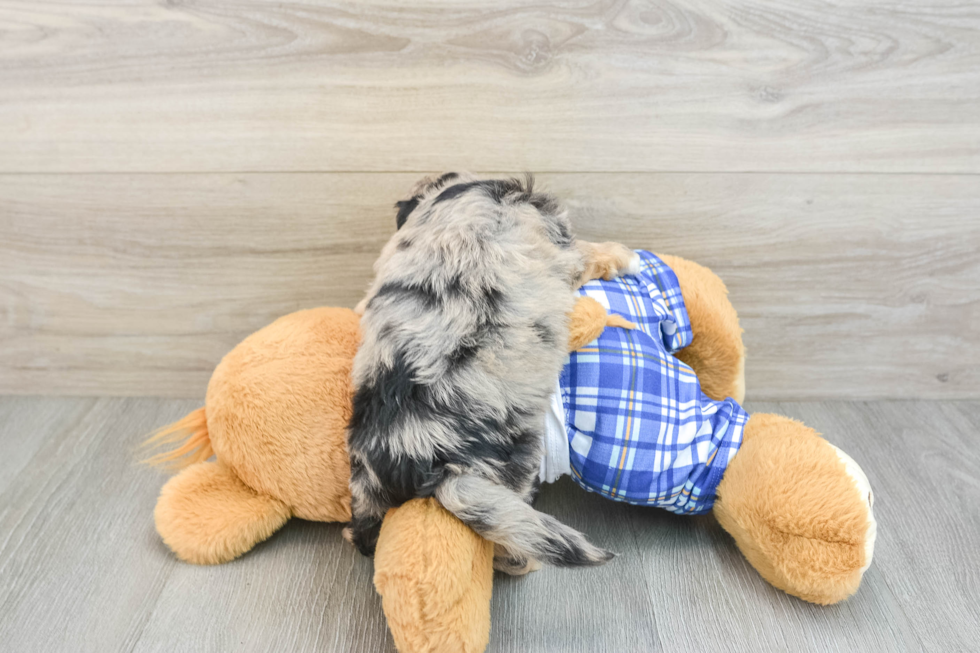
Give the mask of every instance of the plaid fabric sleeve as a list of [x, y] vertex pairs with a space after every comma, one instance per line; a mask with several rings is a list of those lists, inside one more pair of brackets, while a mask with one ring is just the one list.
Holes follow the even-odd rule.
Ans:
[[668, 352], [673, 354], [688, 346], [694, 337], [679, 283], [674, 271], [661, 260], [650, 252], [641, 251], [642, 268], [639, 277], [647, 296], [651, 297], [655, 306], [658, 292], [668, 314], [660, 323], [660, 335]]
[[655, 505], [678, 513], [695, 514], [711, 510], [716, 486], [729, 462], [738, 449], [747, 414], [731, 399], [716, 403], [702, 393], [694, 371], [671, 355], [691, 342], [692, 332], [675, 274], [650, 252], [639, 252], [644, 262], [640, 275], [609, 281], [591, 281], [580, 292], [597, 300], [609, 310], [638, 324], [636, 331], [609, 327], [594, 341], [571, 355], [560, 380], [570, 447], [571, 476], [583, 487], [617, 500], [644, 505]]

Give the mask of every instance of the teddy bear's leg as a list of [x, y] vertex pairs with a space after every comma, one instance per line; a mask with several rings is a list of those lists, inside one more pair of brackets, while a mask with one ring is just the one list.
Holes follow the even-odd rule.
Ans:
[[156, 527], [163, 540], [182, 561], [198, 564], [218, 564], [234, 559], [269, 537], [290, 518], [290, 510], [286, 505], [271, 497], [257, 493], [245, 485], [228, 467], [216, 462], [199, 462], [188, 467], [172, 478], [163, 486], [154, 513]]
[[492, 543], [482, 538], [447, 511], [434, 498], [413, 500], [388, 512], [383, 523], [375, 555], [375, 585], [382, 598], [384, 611], [397, 648], [402, 653], [475, 653], [485, 650], [489, 640], [494, 547]]
[[872, 557], [876, 527], [872, 511], [873, 498], [867, 479], [853, 460], [800, 422], [778, 415], [754, 414], [746, 424], [741, 447], [729, 465], [717, 489], [717, 497], [713, 511], [720, 524], [730, 533], [749, 562], [774, 586], [802, 599], [820, 604], [830, 604], [845, 599], [856, 591]]
[[745, 395], [744, 374], [745, 351], [737, 314], [727, 295], [728, 291], [721, 279], [708, 268], [676, 256], [657, 255], [673, 270], [678, 279], [693, 331], [693, 340], [691, 344], [676, 354], [677, 358], [693, 368], [698, 377], [704, 392], [712, 399], [721, 400], [730, 397], [741, 403]]

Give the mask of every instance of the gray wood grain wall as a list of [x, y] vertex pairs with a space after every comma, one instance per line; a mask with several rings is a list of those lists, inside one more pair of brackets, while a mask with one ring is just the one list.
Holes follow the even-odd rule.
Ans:
[[980, 398], [980, 2], [702, 2], [422, 3], [259, 2], [79, 3], [0, 0], [0, 393], [201, 396], [213, 365], [243, 336], [288, 311], [325, 304], [354, 305], [368, 281], [372, 259], [394, 227], [392, 205], [421, 173], [451, 169], [539, 172], [540, 183], [568, 200], [581, 234], [685, 256], [707, 264], [726, 279], [746, 330], [748, 395], [757, 399], [913, 397]]

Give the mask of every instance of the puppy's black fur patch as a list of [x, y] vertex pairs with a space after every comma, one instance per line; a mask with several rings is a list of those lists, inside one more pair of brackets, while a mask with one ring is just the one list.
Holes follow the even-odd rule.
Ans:
[[[509, 201], [516, 203], [527, 203], [545, 214], [554, 214], [558, 212], [559, 206], [556, 200], [548, 194], [534, 192], [534, 177], [528, 173], [523, 180], [515, 178], [505, 179], [483, 180], [457, 184], [445, 188], [432, 203], [436, 204], [453, 199], [472, 189], [482, 189], [489, 198], [498, 203]], [[571, 240], [571, 234], [564, 228], [564, 239]]]
[[532, 329], [541, 341], [547, 344], [553, 345], [557, 344], [557, 339], [556, 335], [548, 325], [542, 321], [537, 321], [532, 324]]
[[472, 188], [480, 187], [485, 183], [480, 181], [456, 184], [445, 189], [437, 196], [433, 202], [433, 204], [438, 204], [442, 202], [454, 199]]
[[442, 296], [431, 288], [423, 285], [408, 285], [398, 282], [389, 282], [382, 285], [371, 299], [369, 306], [392, 296], [396, 301], [414, 302], [429, 310], [436, 308], [441, 304]]
[[408, 200], [404, 200], [396, 202], [395, 206], [398, 210], [396, 217], [396, 228], [401, 229], [414, 209], [417, 207], [422, 197], [420, 196], [416, 196]]

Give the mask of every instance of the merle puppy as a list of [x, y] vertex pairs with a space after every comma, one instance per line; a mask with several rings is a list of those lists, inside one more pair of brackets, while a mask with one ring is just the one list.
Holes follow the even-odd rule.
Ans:
[[352, 522], [344, 534], [366, 555], [373, 554], [385, 511], [414, 498], [435, 496], [446, 509], [496, 545], [495, 568], [518, 574], [535, 567], [535, 560], [562, 566], [597, 565], [613, 555], [590, 544], [583, 535], [529, 506], [543, 453], [544, 414], [566, 354], [568, 315], [575, 302], [574, 289], [590, 278], [636, 272], [638, 257], [622, 245], [588, 243], [574, 239], [566, 213], [552, 197], [533, 191], [532, 179], [478, 180], [469, 175], [450, 173], [418, 182], [409, 201], [398, 202], [397, 230], [375, 265], [376, 279], [361, 305], [363, 341], [353, 363], [355, 393], [347, 437], [351, 464]]

